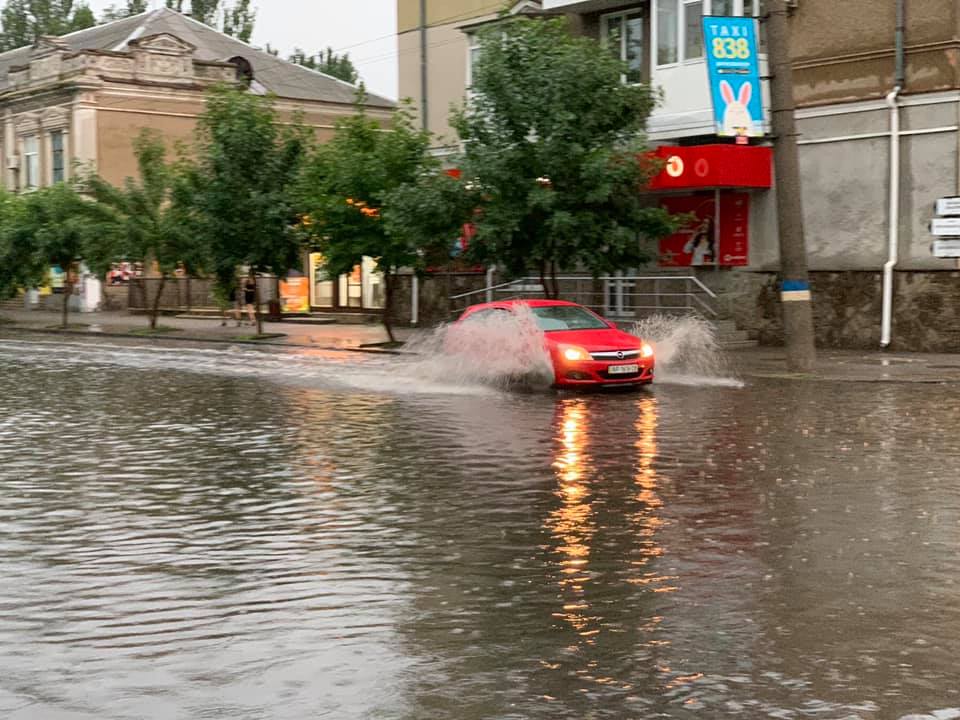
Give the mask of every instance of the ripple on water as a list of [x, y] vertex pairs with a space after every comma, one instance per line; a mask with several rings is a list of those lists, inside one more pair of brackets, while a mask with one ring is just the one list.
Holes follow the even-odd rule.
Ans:
[[944, 401], [942, 388], [761, 383], [746, 388], [662, 386], [637, 395], [511, 395], [479, 386], [469, 394], [445, 392], [443, 382], [395, 393], [389, 383], [410, 383], [386, 358], [58, 344], [0, 340], [0, 543], [4, 590], [0, 599], [0, 712], [8, 718], [334, 717], [424, 718], [743, 717], [879, 718], [940, 714], [956, 706], [954, 649], [960, 639], [960, 616], [953, 601], [960, 563], [955, 530], [960, 518], [958, 407]]

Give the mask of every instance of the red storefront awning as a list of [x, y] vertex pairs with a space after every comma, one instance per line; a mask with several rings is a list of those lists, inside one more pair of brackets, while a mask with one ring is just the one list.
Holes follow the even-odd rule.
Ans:
[[694, 146], [661, 146], [654, 151], [653, 155], [664, 160], [665, 166], [650, 182], [650, 190], [692, 190], [712, 188], [770, 188], [772, 184], [772, 148], [760, 146], [741, 146], [726, 144], [713, 144]]

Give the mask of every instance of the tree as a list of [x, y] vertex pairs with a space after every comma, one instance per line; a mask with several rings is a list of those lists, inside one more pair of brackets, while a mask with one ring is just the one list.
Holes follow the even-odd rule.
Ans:
[[102, 267], [104, 260], [95, 250], [104, 246], [93, 242], [100, 228], [97, 208], [85, 199], [70, 185], [60, 183], [23, 196], [7, 241], [20, 265], [18, 280], [24, 284], [38, 284], [50, 266], [58, 266], [65, 274], [62, 310], [62, 327], [68, 327], [69, 302], [76, 284], [80, 260], [85, 260], [95, 267]]
[[[220, 30], [226, 34], [236, 37], [244, 42], [249, 42], [252, 36], [255, 24], [256, 12], [251, 6], [250, 0], [236, 0], [235, 4], [229, 5], [223, 0], [189, 0], [189, 5], [187, 9], [194, 19]], [[180, 12], [185, 12], [184, 0], [166, 0], [166, 7], [174, 9]]]
[[[439, 162], [429, 154], [430, 134], [415, 129], [410, 110], [404, 107], [394, 115], [388, 132], [375, 120], [364, 115], [362, 93], [358, 99], [356, 114], [338, 122], [333, 139], [320, 146], [308, 164], [301, 181], [299, 197], [305, 213], [305, 229], [317, 250], [323, 254], [325, 267], [333, 276], [348, 273], [366, 257], [374, 258], [384, 278], [385, 292], [383, 323], [391, 342], [395, 341], [391, 319], [397, 272], [403, 267], [422, 268], [424, 255], [419, 252], [425, 245], [423, 233], [429, 232], [425, 223], [420, 232], [414, 228], [428, 216], [417, 211], [416, 188], [438, 193], [443, 191], [442, 180], [430, 180], [439, 172]], [[455, 204], [443, 205], [440, 216], [450, 218]], [[452, 240], [449, 236], [441, 240], [449, 245]], [[434, 217], [434, 226], [444, 222]]]
[[359, 80], [359, 75], [348, 54], [338, 55], [329, 46], [326, 50], [314, 55], [307, 55], [301, 48], [296, 48], [289, 58], [290, 62], [304, 66], [342, 80], [351, 84], [356, 84]]
[[161, 297], [167, 280], [181, 263], [190, 274], [198, 271], [203, 265], [204, 253], [192, 226], [190, 205], [183, 202], [190, 194], [183, 189], [186, 178], [183, 163], [167, 163], [166, 150], [162, 137], [145, 129], [133, 142], [139, 170], [139, 182], [129, 177], [119, 189], [96, 175], [86, 178], [86, 189], [103, 210], [99, 230], [99, 237], [116, 236], [115, 253], [155, 264], [160, 275], [154, 298], [148, 298], [144, 282], [150, 329], [156, 331]]
[[548, 296], [558, 295], [557, 272], [583, 267], [596, 275], [640, 264], [651, 257], [643, 242], [670, 233], [674, 224], [664, 211], [646, 206], [641, 193], [654, 169], [644, 158], [643, 130], [656, 98], [648, 87], [620, 82], [626, 67], [595, 40], [571, 36], [565, 21], [513, 18], [481, 33], [481, 54], [474, 71], [473, 97], [452, 119], [466, 149], [461, 160], [464, 176], [480, 190], [475, 238], [469, 252], [477, 261], [498, 263], [517, 276], [536, 269]]
[[144, 13], [148, 10], [148, 0], [127, 0], [126, 5], [119, 7], [112, 5], [104, 11], [100, 22], [108, 22]]
[[[216, 275], [221, 289], [226, 289], [236, 280], [237, 267], [246, 266], [251, 272], [272, 273], [282, 276], [300, 263], [300, 249], [292, 191], [309, 144], [308, 136], [302, 125], [280, 126], [271, 101], [267, 98], [221, 87], [211, 93], [199, 124], [199, 140], [194, 154], [198, 161], [188, 175], [198, 238], [207, 248], [210, 271]], [[256, 299], [257, 334], [262, 334], [259, 292]]]
[[0, 23], [2, 30], [0, 37], [0, 52], [31, 45], [41, 36], [59, 36], [96, 25], [95, 15], [86, 3], [75, 4], [74, 0], [10, 0], [0, 13]]
[[20, 233], [15, 232], [21, 223], [22, 203], [20, 197], [0, 190], [0, 299], [5, 299], [13, 295], [17, 288], [25, 284], [26, 279], [38, 274], [32, 266], [35, 261], [30, 250], [31, 246]]

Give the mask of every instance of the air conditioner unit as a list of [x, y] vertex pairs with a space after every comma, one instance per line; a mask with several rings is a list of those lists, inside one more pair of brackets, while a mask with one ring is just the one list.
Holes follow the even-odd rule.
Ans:
[[20, 156], [16, 155], [8, 157], [7, 168], [11, 170], [18, 170], [20, 167]]

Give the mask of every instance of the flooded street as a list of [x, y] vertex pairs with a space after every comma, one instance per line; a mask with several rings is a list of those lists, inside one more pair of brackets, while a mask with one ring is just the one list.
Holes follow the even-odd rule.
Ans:
[[960, 717], [957, 649], [960, 644], [960, 409], [955, 386], [767, 381], [658, 384], [641, 392], [593, 395], [544, 392], [508, 393], [399, 358], [346, 353], [67, 343], [11, 335], [0, 340], [0, 716], [12, 720], [223, 718], [445, 719], [744, 718], [896, 719], [913, 713]]

